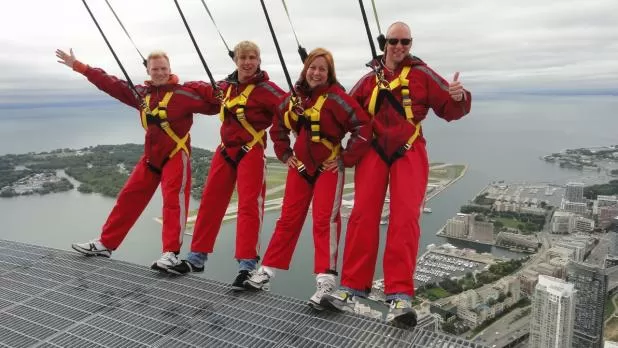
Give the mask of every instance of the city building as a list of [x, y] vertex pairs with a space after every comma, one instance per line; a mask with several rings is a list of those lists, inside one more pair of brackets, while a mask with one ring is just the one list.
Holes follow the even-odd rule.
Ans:
[[477, 221], [474, 219], [471, 220], [469, 231], [469, 239], [474, 240], [490, 242], [494, 242], [494, 227], [493, 223], [484, 221]]
[[552, 216], [550, 228], [550, 232], [556, 234], [568, 234], [574, 232], [575, 222], [575, 214], [571, 212], [557, 211]]
[[578, 233], [592, 233], [595, 227], [595, 223], [594, 220], [580, 216], [576, 216], [578, 217], [575, 217], [575, 223], [574, 231]]
[[607, 206], [599, 207], [597, 216], [599, 227], [602, 229], [607, 229], [611, 228], [612, 223], [617, 216], [618, 218], [618, 205], [613, 206]]
[[569, 182], [571, 183], [567, 183], [564, 197], [566, 201], [573, 202], [585, 202], [585, 201], [583, 193], [584, 189], [584, 185], [583, 183], [573, 182]]
[[497, 236], [496, 241], [496, 245], [506, 247], [514, 247], [526, 249], [531, 250], [537, 250], [539, 241], [537, 237], [533, 235], [524, 235], [516, 233], [506, 232], [500, 232]]
[[618, 206], [618, 197], [614, 195], [613, 196], [603, 195], [598, 195], [596, 199], [596, 200], [593, 201], [593, 207], [592, 211], [595, 215], [599, 214], [599, 208], [605, 207]]
[[573, 334], [572, 330], [575, 314], [575, 290], [573, 284], [568, 283], [563, 280], [543, 275], [540, 275], [534, 293], [532, 304], [529, 347], [550, 348], [560, 348], [571, 347]]
[[605, 270], [593, 265], [577, 262], [573, 262], [568, 265], [567, 278], [568, 282], [574, 284], [575, 290], [577, 291], [575, 305], [575, 319], [573, 329], [573, 348], [602, 348], [603, 342], [604, 319], [605, 299], [607, 295], [608, 283], [608, 276]]

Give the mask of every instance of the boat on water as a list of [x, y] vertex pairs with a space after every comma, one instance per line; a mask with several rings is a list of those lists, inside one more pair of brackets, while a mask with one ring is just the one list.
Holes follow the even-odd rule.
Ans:
[[423, 213], [432, 213], [432, 209], [428, 207], [424, 207], [423, 209]]

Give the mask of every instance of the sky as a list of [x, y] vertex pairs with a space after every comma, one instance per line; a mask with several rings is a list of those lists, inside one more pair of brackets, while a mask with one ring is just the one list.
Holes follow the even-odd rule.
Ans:
[[[413, 53], [449, 81], [456, 71], [460, 71], [460, 81], [476, 95], [525, 93], [570, 94], [618, 94], [618, 2], [614, 0], [529, 0], [419, 1], [375, 0], [380, 25], [383, 33], [392, 21], [404, 21], [410, 25], [414, 39]], [[99, 99], [104, 97], [86, 82], [83, 77], [56, 62], [55, 48], [73, 49], [79, 60], [120, 76], [121, 72], [80, 0], [23, 0], [6, 2], [0, 24], [0, 64], [3, 72], [0, 78], [0, 104]], [[300, 43], [308, 49], [323, 47], [333, 52], [338, 78], [349, 89], [368, 69], [363, 65], [372, 57], [358, 1], [346, 0], [286, 0], [287, 6]], [[182, 81], [207, 80], [207, 76], [172, 0], [109, 0], [143, 55], [153, 50], [163, 49], [170, 55], [172, 70]], [[262, 66], [283, 89], [288, 89], [259, 0], [205, 0], [228, 45], [232, 47], [240, 40], [254, 40], [262, 49]], [[222, 79], [235, 68], [200, 0], [178, 0], [215, 79]], [[134, 82], [141, 82], [147, 78], [139, 56], [103, 0], [89, 0], [88, 3]], [[293, 81], [297, 80], [301, 65], [294, 36], [280, 0], [265, 1]], [[365, 6], [374, 38], [379, 33], [370, 2], [365, 0]]]

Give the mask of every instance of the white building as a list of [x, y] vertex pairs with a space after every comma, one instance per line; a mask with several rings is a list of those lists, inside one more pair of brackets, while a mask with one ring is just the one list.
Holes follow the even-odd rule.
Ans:
[[572, 335], [575, 313], [575, 292], [574, 285], [566, 282], [560, 279], [543, 275], [539, 275], [539, 279], [535, 289], [532, 304], [529, 347], [558, 348], [571, 347]]
[[574, 232], [575, 222], [575, 214], [571, 212], [560, 211], [556, 211], [553, 215], [551, 221], [551, 225], [550, 229], [551, 233], [560, 234], [566, 234]]

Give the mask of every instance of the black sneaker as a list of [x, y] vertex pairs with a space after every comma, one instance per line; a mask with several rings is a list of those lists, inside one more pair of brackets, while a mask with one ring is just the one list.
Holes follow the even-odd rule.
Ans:
[[187, 260], [182, 260], [181, 263], [175, 266], [166, 269], [170, 273], [171, 273], [179, 275], [183, 275], [189, 273], [201, 273], [203, 272], [205, 267], [204, 266], [200, 267], [194, 265], [190, 262]]
[[403, 328], [411, 328], [416, 326], [417, 322], [417, 318], [416, 313], [412, 307], [410, 300], [404, 299], [396, 299], [391, 301], [389, 311], [386, 317], [386, 322], [398, 327]]
[[248, 280], [250, 276], [250, 271], [246, 270], [241, 270], [232, 284], [232, 289], [236, 291], [242, 291], [246, 290], [246, 288], [244, 284], [246, 280]]

